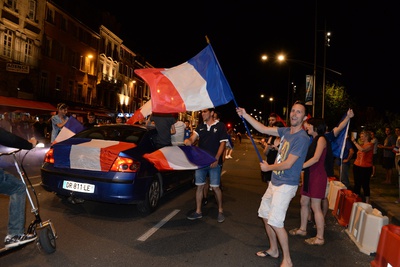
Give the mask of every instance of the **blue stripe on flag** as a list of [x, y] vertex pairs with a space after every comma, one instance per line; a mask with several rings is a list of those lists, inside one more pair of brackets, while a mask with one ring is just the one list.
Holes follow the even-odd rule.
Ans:
[[206, 88], [208, 92], [209, 96], [215, 107], [226, 104], [234, 99], [233, 93], [227, 80], [220, 66], [212, 48], [210, 44], [198, 54], [187, 62], [192, 65], [203, 78], [206, 82]]

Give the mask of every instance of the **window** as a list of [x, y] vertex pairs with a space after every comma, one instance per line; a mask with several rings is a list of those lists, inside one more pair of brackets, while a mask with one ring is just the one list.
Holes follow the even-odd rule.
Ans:
[[36, 7], [37, 5], [36, 0], [29, 0], [28, 7], [28, 15], [27, 15], [29, 19], [34, 20], [35, 20], [36, 16]]
[[63, 62], [64, 58], [64, 47], [61, 43], [57, 42], [53, 42], [52, 53], [52, 58], [61, 62]]
[[18, 12], [17, 7], [17, 0], [6, 0], [5, 2], [5, 6], [12, 10], [16, 12]]
[[54, 11], [50, 9], [47, 9], [46, 20], [48, 22], [54, 24]]
[[44, 41], [43, 54], [48, 57], [51, 57], [52, 45], [52, 40], [50, 39], [46, 36], [44, 39]]
[[68, 99], [74, 101], [76, 100], [74, 98], [73, 100], [74, 94], [74, 81], [70, 80], [68, 82]]
[[82, 102], [83, 88], [82, 84], [78, 84], [77, 87], [77, 100], [78, 102]]
[[60, 76], [56, 76], [55, 90], [57, 91], [61, 91], [62, 89], [62, 77]]
[[48, 74], [47, 72], [43, 72], [41, 73], [40, 82], [40, 86], [39, 90], [40, 90], [39, 94], [40, 96], [44, 96], [47, 95], [46, 92], [46, 90], [48, 86]]
[[65, 18], [61, 15], [60, 14], [61, 23], [60, 27], [62, 30], [67, 31], [67, 22], [66, 18]]
[[13, 39], [13, 33], [11, 30], [7, 29], [5, 29], [4, 34], [3, 43], [4, 47], [2, 52], [3, 56], [5, 56], [11, 58], [12, 47]]
[[24, 62], [28, 64], [29, 64], [33, 63], [32, 52], [34, 44], [34, 41], [31, 39], [27, 38], [25, 45], [25, 55]]

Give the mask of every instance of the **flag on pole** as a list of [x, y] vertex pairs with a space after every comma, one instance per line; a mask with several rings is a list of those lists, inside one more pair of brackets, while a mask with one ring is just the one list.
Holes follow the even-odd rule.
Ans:
[[82, 123], [78, 121], [75, 117], [71, 116], [70, 116], [67, 122], [61, 130], [60, 132], [55, 139], [52, 144], [53, 145], [56, 143], [63, 141], [84, 130], [84, 127]]
[[[350, 120], [349, 120], [346, 125], [339, 133], [334, 140], [332, 140], [331, 144], [333, 156], [339, 158], [343, 159], [343, 154], [346, 142], [347, 134], [348, 136], [348, 131], [350, 123]], [[340, 122], [342, 122], [346, 116], [348, 114], [345, 114], [342, 118]], [[339, 122], [338, 126], [340, 124]]]
[[313, 105], [313, 75], [306, 75], [306, 93], [305, 104], [308, 105]]
[[145, 158], [155, 166], [159, 171], [174, 170], [194, 170], [209, 166], [216, 161], [216, 159], [200, 148], [196, 146], [167, 146], [150, 153], [142, 155]]
[[134, 124], [139, 121], [150, 115], [152, 112], [152, 108], [151, 101], [147, 101], [143, 106], [135, 111], [133, 115], [126, 123], [127, 124]]
[[176, 113], [188, 111], [195, 111], [207, 108], [211, 108], [229, 103], [234, 97], [230, 87], [224, 75], [212, 48], [210, 43], [200, 53], [186, 62], [172, 68], [156, 68], [136, 69], [135, 73], [145, 80], [145, 82], [149, 85], [151, 93], [152, 111], [159, 113]]

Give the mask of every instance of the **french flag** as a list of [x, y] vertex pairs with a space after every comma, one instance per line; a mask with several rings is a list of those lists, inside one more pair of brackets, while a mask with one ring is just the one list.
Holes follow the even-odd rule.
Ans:
[[134, 124], [145, 118], [151, 114], [152, 112], [152, 106], [151, 101], [147, 101], [143, 106], [135, 111], [133, 115], [126, 123], [127, 124]]
[[[339, 132], [337, 136], [331, 143], [332, 150], [333, 156], [338, 158], [343, 159], [343, 155], [345, 146], [346, 144], [346, 140], [348, 133], [350, 122], [350, 120], [349, 120], [344, 128]], [[340, 121], [338, 125], [343, 121], [347, 114], [345, 114]]]
[[206, 167], [210, 165], [217, 160], [209, 154], [203, 150], [196, 146], [167, 146], [150, 153], [144, 154], [143, 157], [153, 164], [159, 171], [176, 170], [194, 170]]
[[203, 109], [215, 107], [229, 103], [234, 97], [230, 87], [226, 79], [210, 44], [200, 52], [200, 53], [186, 62], [172, 68], [156, 68], [136, 69], [135, 72], [138, 75], [149, 85], [151, 93], [152, 111], [159, 113], [176, 113], [188, 111], [197, 111]]
[[112, 165], [119, 154], [122, 151], [136, 147], [136, 144], [116, 141], [102, 140], [82, 138], [71, 138], [60, 143], [58, 143], [53, 146], [54, 152], [54, 166], [59, 168], [82, 169], [96, 171], [109, 171]]
[[55, 139], [52, 144], [53, 145], [57, 143], [66, 140], [85, 129], [84, 128], [83, 124], [78, 121], [75, 117], [71, 116], [68, 120]]

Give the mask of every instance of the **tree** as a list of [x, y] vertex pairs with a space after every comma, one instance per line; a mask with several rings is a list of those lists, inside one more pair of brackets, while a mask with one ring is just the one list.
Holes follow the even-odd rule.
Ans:
[[325, 87], [325, 99], [324, 118], [326, 122], [330, 129], [331, 129], [337, 125], [341, 118], [346, 113], [349, 108], [355, 108], [355, 104], [347, 93], [344, 87], [339, 85], [327, 83]]

